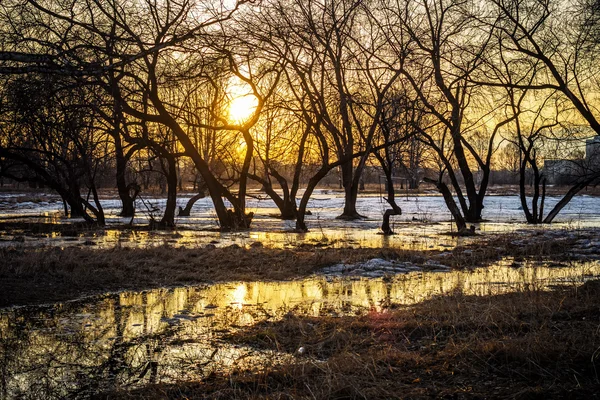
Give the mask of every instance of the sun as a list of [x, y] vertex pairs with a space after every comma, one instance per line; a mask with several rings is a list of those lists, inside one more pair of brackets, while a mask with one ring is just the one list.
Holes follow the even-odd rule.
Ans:
[[242, 123], [249, 119], [254, 113], [258, 105], [258, 100], [255, 96], [251, 95], [245, 95], [236, 97], [230, 102], [229, 109], [229, 121], [236, 123]]

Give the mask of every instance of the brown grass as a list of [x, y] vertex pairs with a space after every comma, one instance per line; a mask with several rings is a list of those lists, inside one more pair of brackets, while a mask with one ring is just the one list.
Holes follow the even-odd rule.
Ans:
[[293, 353], [302, 345], [307, 353], [298, 356], [289, 364], [252, 371], [238, 370], [226, 375], [213, 375], [200, 382], [149, 386], [136, 391], [104, 394], [102, 398], [126, 399], [133, 398], [261, 398], [278, 399], [301, 398], [313, 399], [466, 398], [593, 398], [600, 392], [600, 281], [589, 282], [580, 289], [566, 289], [549, 292], [532, 291], [489, 297], [464, 296], [459, 294], [443, 296], [409, 308], [370, 313], [357, 317], [332, 318], [328, 317], [313, 318], [290, 316], [281, 321], [262, 323], [230, 336], [231, 342]]
[[303, 245], [293, 249], [276, 249], [261, 247], [241, 248], [235, 245], [225, 248], [186, 248], [165, 246], [132, 249], [117, 247], [110, 249], [93, 249], [86, 247], [46, 248], [37, 249], [25, 248], [0, 249], [0, 307], [61, 301], [73, 299], [85, 295], [125, 289], [138, 290], [167, 286], [177, 286], [233, 280], [283, 280], [306, 276], [326, 266], [339, 263], [353, 263], [377, 257], [422, 264], [431, 259], [454, 268], [468, 268], [487, 265], [503, 257], [510, 256], [517, 260], [526, 258], [547, 259], [563, 259], [565, 251], [569, 249], [575, 239], [563, 240], [551, 240], [541, 235], [537, 241], [534, 236], [529, 244], [521, 246], [513, 245], [514, 235], [480, 236], [474, 243], [454, 249], [450, 252], [384, 249], [323, 248]]
[[304, 276], [322, 267], [343, 261], [354, 262], [385, 255], [385, 251], [374, 249], [359, 249], [348, 251], [336, 249], [286, 250], [263, 248], [246, 249], [237, 247], [188, 249], [162, 246], [141, 249], [116, 248], [108, 250], [80, 248], [4, 249], [0, 251], [0, 307], [16, 304], [27, 304], [67, 300], [87, 294], [124, 289], [140, 289], [231, 280], [257, 280], [262, 279], [281, 280]]

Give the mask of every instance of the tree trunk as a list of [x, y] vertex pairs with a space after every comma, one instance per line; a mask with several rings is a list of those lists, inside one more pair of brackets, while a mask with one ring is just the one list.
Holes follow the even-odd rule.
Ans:
[[176, 158], [172, 156], [166, 157], [167, 163], [166, 173], [167, 189], [167, 201], [164, 213], [159, 225], [161, 228], [171, 228], [175, 227], [175, 217], [177, 194], [178, 179], [176, 167]]
[[280, 218], [284, 220], [292, 220], [296, 218], [297, 216], [297, 206], [295, 201], [296, 200], [290, 197], [286, 197], [283, 202], [283, 206], [281, 209], [281, 213]]
[[179, 211], [178, 216], [183, 217], [188, 217], [190, 216], [191, 210], [195, 203], [199, 200], [206, 197], [206, 195], [202, 189], [199, 193], [190, 198], [186, 204], [185, 208], [179, 207]]
[[122, 205], [122, 209], [118, 216], [125, 217], [133, 217], [135, 213], [135, 199], [139, 191], [139, 186], [133, 184], [134, 186], [129, 185], [125, 185], [125, 180], [123, 179], [120, 183], [118, 178], [118, 192]]
[[401, 210], [396, 204], [396, 208], [388, 209], [387, 208], [384, 214], [381, 228], [384, 235], [393, 235], [394, 233], [390, 225], [390, 217], [394, 215], [401, 215]]
[[[121, 200], [122, 206], [121, 213], [120, 211], [119, 216], [124, 217], [133, 217], [135, 213], [135, 199], [131, 197], [119, 188], [119, 196]], [[129, 190], [126, 191], [129, 192]]]
[[129, 187], [126, 182], [127, 158], [123, 150], [123, 146], [121, 138], [121, 129], [123, 118], [122, 102], [119, 89], [119, 81], [115, 75], [115, 70], [109, 72], [111, 92], [114, 103], [113, 106], [113, 129], [108, 133], [112, 136], [114, 143], [116, 167], [116, 182], [118, 193], [122, 203], [122, 209], [119, 215], [123, 217], [133, 217], [135, 213], [135, 198], [139, 192], [139, 190], [132, 196], [131, 196]]
[[83, 218], [86, 222], [91, 223], [97, 223], [85, 210], [83, 206], [81, 197], [76, 197], [71, 194], [68, 194], [65, 200], [69, 206], [70, 210], [70, 218]]
[[[469, 203], [467, 210], [465, 210], [463, 205], [464, 220], [470, 222], [479, 222], [481, 219], [481, 210], [479, 198], [475, 183], [474, 177], [468, 162], [463, 145], [462, 140], [461, 120], [462, 119], [460, 106], [456, 103], [452, 105], [452, 118], [453, 126], [451, 132], [452, 139], [454, 147], [453, 152], [464, 181], [464, 185]], [[458, 197], [462, 197], [462, 193], [459, 190], [459, 186], [455, 180], [452, 182]], [[451, 197], [453, 205], [457, 205]], [[464, 200], [460, 202], [464, 205]], [[440, 181], [441, 184], [448, 187]]]
[[414, 177], [410, 177], [409, 182], [409, 189], [418, 189], [419, 187], [419, 179]]
[[73, 180], [69, 183], [67, 191], [66, 200], [69, 205], [70, 209], [70, 218], [84, 218], [87, 214], [80, 200], [81, 198], [81, 194], [80, 189], [77, 183], [76, 184]]
[[434, 184], [443, 196], [446, 204], [454, 219], [459, 233], [466, 233], [468, 232], [465, 219], [462, 215], [459, 208], [456, 203], [447, 185], [440, 180], [436, 180], [428, 178], [424, 178], [424, 181]]
[[341, 165], [342, 173], [342, 181], [344, 189], [344, 193], [345, 197], [343, 213], [337, 217], [338, 219], [353, 220], [358, 219], [363, 217], [356, 211], [356, 205], [358, 194], [359, 184], [358, 180], [353, 179], [353, 170], [352, 161], [350, 161]]
[[[275, 171], [273, 171], [274, 175], [278, 181], [282, 189], [283, 193], [283, 197], [278, 205], [280, 212], [280, 218], [286, 220], [294, 220], [297, 216], [297, 206], [295, 196], [298, 186], [294, 187], [295, 182], [292, 183], [292, 189], [291, 191], [285, 178]], [[273, 191], [271, 186], [271, 191]]]
[[100, 201], [96, 187], [94, 183], [92, 183], [92, 187], [91, 188], [96, 208], [95, 213], [97, 223], [102, 226], [105, 226], [106, 224], [104, 211], [102, 205]]
[[116, 181], [118, 193], [122, 204], [122, 209], [119, 215], [123, 217], [133, 217], [135, 212], [135, 198], [131, 196], [130, 189], [126, 182], [125, 175], [126, 177], [127, 160], [123, 152], [120, 136], [117, 134], [113, 135], [115, 145], [116, 175]]
[[246, 151], [245, 156], [240, 175], [239, 187], [238, 194], [237, 198], [238, 202], [237, 206], [234, 211], [236, 214], [241, 213], [243, 218], [245, 214], [245, 201], [247, 189], [247, 184], [249, 171], [251, 164], [252, 157], [254, 149], [254, 143], [253, 139], [248, 130], [243, 130], [242, 133], [243, 137], [246, 144]]
[[[182, 146], [188, 153], [196, 168], [201, 175], [205, 183], [214, 206], [221, 230], [225, 231], [240, 228], [249, 228], [253, 215], [245, 215], [244, 210], [244, 206], [240, 204], [239, 199], [235, 198], [217, 179], [212, 173], [206, 161], [200, 154], [190, 138], [178, 123], [165, 108], [157, 93], [153, 92], [150, 96], [153, 103], [161, 117], [163, 123], [171, 129], [176, 136]], [[222, 196], [226, 196], [228, 200], [232, 203], [234, 210], [228, 210], [223, 200]]]
[[362, 216], [357, 212], [356, 207], [356, 203], [358, 195], [358, 187], [353, 187], [352, 184], [349, 188], [345, 188], [345, 201], [343, 213], [336, 218], [340, 219], [344, 219], [349, 220], [360, 219]]
[[478, 202], [480, 200], [476, 200], [476, 202], [472, 204], [470, 204], [469, 210], [464, 217], [466, 222], [470, 222], [474, 223], [479, 222], [482, 220], [482, 210]]
[[521, 206], [523, 210], [526, 217], [527, 222], [533, 224], [534, 224], [538, 221], [534, 217], [529, 208], [526, 197], [526, 161], [523, 161], [520, 166], [520, 170], [519, 172], [520, 176], [519, 183], [519, 191]]
[[305, 223], [305, 219], [307, 203], [311, 196], [315, 188], [319, 181], [312, 178], [309, 181], [304, 193], [302, 197], [299, 205], [298, 210], [296, 221], [296, 230], [302, 232], [308, 232], [308, 229]]
[[570, 201], [577, 193], [589, 185], [594, 179], [590, 179], [592, 180], [587, 180], [576, 184], [572, 187], [570, 189], [565, 195], [554, 207], [544, 219], [542, 223], [551, 223], [558, 214]]
[[287, 182], [284, 177], [280, 175], [274, 170], [272, 170], [273, 176], [278, 180], [283, 192], [283, 198], [275, 191], [271, 182], [268, 178], [263, 178], [255, 174], [248, 174], [249, 177], [262, 185], [262, 189], [274, 202], [280, 212], [280, 218], [286, 220], [292, 220], [296, 218], [297, 212], [297, 208], [295, 200], [295, 196], [291, 195]]
[[542, 222], [544, 210], [546, 194], [546, 181], [545, 176], [542, 180], [542, 192], [540, 202], [540, 207], [537, 222], [540, 223]]
[[342, 219], [346, 219], [350, 220], [359, 218], [358, 212], [356, 210], [356, 202], [358, 187], [354, 188], [353, 185], [353, 169], [352, 160], [344, 163], [340, 166], [341, 170], [341, 176], [342, 186], [344, 190], [344, 208], [342, 214], [337, 218]]
[[386, 200], [391, 207], [391, 209], [387, 209], [384, 213], [382, 225], [381, 227], [383, 234], [388, 235], [392, 235], [394, 233], [390, 226], [390, 217], [394, 215], [401, 215], [402, 213], [401, 208], [396, 204], [395, 199], [395, 189], [393, 183], [391, 172], [388, 168], [385, 169], [386, 177], [386, 182], [387, 194], [388, 196]]
[[534, 178], [533, 187], [534, 193], [532, 199], [531, 211], [534, 219], [536, 222], [542, 218], [542, 214], [538, 211], [539, 192], [541, 179], [538, 167], [536, 162], [533, 159], [530, 164], [534, 173]]
[[298, 208], [296, 222], [296, 230], [303, 232], [308, 232], [307, 225], [306, 227], [305, 220], [306, 210], [308, 202], [316, 186], [326, 175], [329, 170], [327, 167], [322, 167], [314, 176], [310, 178], [308, 184], [302, 197]]

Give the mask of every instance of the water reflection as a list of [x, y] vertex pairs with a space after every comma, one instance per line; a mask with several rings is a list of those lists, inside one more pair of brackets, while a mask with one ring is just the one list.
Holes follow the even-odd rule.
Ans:
[[246, 248], [257, 241], [271, 248], [293, 248], [299, 246], [327, 247], [336, 248], [342, 247], [367, 248], [398, 248], [418, 250], [445, 249], [469, 242], [473, 238], [458, 238], [439, 234], [451, 231], [450, 224], [439, 223], [426, 227], [405, 227], [400, 234], [393, 236], [380, 235], [378, 228], [368, 229], [346, 228], [330, 228], [304, 233], [297, 233], [289, 231], [269, 231], [223, 232], [178, 229], [177, 231], [151, 231], [131, 229], [111, 229], [87, 231], [76, 231], [64, 229], [64, 224], [59, 230], [36, 233], [21, 229], [0, 232], [0, 246], [8, 247], [13, 246], [27, 247], [50, 246], [94, 246], [100, 248], [128, 247], [143, 248], [165, 245], [192, 247], [204, 246], [208, 244], [223, 247], [235, 244]]
[[[473, 240], [464, 238], [453, 238], [440, 234], [450, 232], [453, 228], [442, 197], [426, 195], [398, 198], [404, 214], [393, 219], [393, 228], [399, 235], [389, 237], [378, 235], [383, 213], [388, 206], [379, 196], [364, 194], [359, 197], [357, 205], [359, 212], [369, 218], [356, 221], [343, 221], [336, 219], [343, 207], [343, 194], [327, 190], [318, 190], [313, 196], [309, 205], [312, 214], [307, 216], [307, 223], [311, 231], [305, 234], [291, 233], [295, 227], [295, 221], [283, 221], [275, 217], [277, 210], [273, 202], [263, 198], [263, 194], [253, 193], [261, 198], [248, 199], [247, 210], [255, 213], [251, 231], [233, 234], [216, 232], [218, 225], [210, 199], [206, 198], [196, 203], [190, 217], [177, 217], [177, 232], [146, 232], [139, 229], [148, 225], [148, 216], [142, 204], [138, 204], [138, 214], [132, 223], [138, 230], [124, 229], [132, 220], [119, 217], [120, 201], [109, 196], [102, 199], [107, 219], [107, 228], [89, 231], [64, 228], [76, 221], [62, 218], [62, 201], [48, 201], [32, 202], [26, 197], [14, 204], [6, 199], [12, 195], [0, 195], [0, 246], [59, 246], [92, 245], [105, 248], [117, 246], [142, 247], [170, 244], [180, 246], [202, 246], [210, 243], [219, 246], [237, 245], [245, 246], [257, 241], [274, 248], [281, 248], [308, 245], [335, 247], [349, 246], [378, 248], [385, 247], [422, 250], [454, 247]], [[521, 229], [530, 231], [545, 230], [561, 230], [598, 228], [600, 224], [600, 197], [586, 196], [576, 196], [560, 214], [551, 226], [532, 227], [525, 224], [518, 196], [487, 196], [484, 217], [487, 221], [477, 225], [478, 231], [488, 233], [510, 232]], [[151, 198], [152, 204], [160, 208], [165, 204], [165, 198]], [[184, 206], [189, 196], [185, 195], [178, 199], [178, 205]], [[557, 202], [560, 198], [549, 196], [548, 207]], [[48, 195], [44, 194], [41, 198], [51, 200]], [[44, 224], [43, 229], [36, 225]]]
[[152, 382], [167, 382], [201, 379], [215, 371], [226, 371], [234, 367], [252, 368], [267, 364], [272, 365], [291, 359], [292, 355], [234, 345], [223, 339], [224, 333], [265, 320], [276, 320], [290, 312], [310, 316], [355, 314], [371, 309], [380, 310], [391, 305], [409, 305], [426, 300], [436, 295], [457, 291], [471, 295], [489, 295], [533, 288], [544, 289], [557, 285], [580, 283], [591, 277], [600, 277], [600, 263], [582, 263], [556, 267], [530, 264], [519, 268], [513, 268], [509, 259], [491, 267], [467, 272], [420, 272], [378, 279], [332, 279], [323, 275], [289, 282], [235, 282], [202, 287], [192, 287], [112, 294], [86, 300], [42, 307], [8, 309], [0, 312], [0, 398], [82, 398], [112, 388], [125, 388]]

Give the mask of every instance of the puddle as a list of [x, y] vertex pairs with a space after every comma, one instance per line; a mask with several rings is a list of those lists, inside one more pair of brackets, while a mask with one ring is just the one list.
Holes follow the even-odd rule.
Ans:
[[112, 388], [131, 388], [150, 383], [200, 380], [214, 372], [226, 372], [234, 367], [255, 368], [291, 360], [295, 355], [262, 350], [232, 344], [224, 339], [224, 334], [266, 320], [277, 320], [289, 313], [314, 316], [326, 315], [331, 316], [354, 315], [371, 310], [382, 310], [390, 306], [409, 305], [424, 301], [438, 295], [457, 291], [469, 295], [494, 295], [518, 290], [547, 289], [560, 285], [575, 285], [600, 275], [600, 263], [594, 262], [547, 266], [527, 263], [515, 269], [512, 260], [508, 259], [490, 267], [466, 271], [438, 272], [416, 272], [374, 279], [356, 278], [343, 278], [320, 275], [301, 280], [281, 282], [233, 282], [201, 287], [191, 287], [110, 294], [77, 301], [47, 306], [11, 308], [0, 311], [0, 398], [85, 398]]

